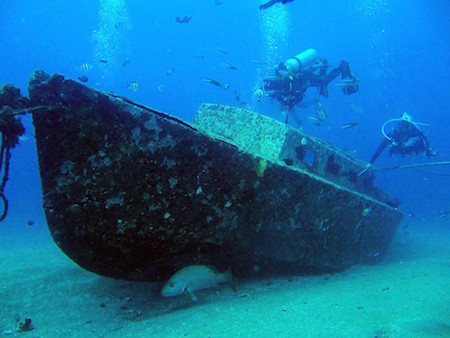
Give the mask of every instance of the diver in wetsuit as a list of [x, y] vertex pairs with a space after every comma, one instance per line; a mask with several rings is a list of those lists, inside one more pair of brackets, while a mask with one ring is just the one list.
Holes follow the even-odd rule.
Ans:
[[275, 69], [275, 75], [264, 78], [263, 90], [266, 95], [280, 102], [282, 111], [286, 112], [286, 124], [289, 113], [292, 113], [295, 105], [301, 102], [305, 96], [306, 90], [310, 87], [317, 87], [320, 96], [328, 97], [328, 84], [340, 75], [342, 80], [336, 86], [340, 87], [345, 95], [353, 94], [359, 90], [359, 81], [352, 73], [348, 61], [341, 61], [339, 66], [327, 73], [329, 66], [327, 60], [319, 57], [314, 49], [310, 48], [283, 62]]
[[[389, 145], [391, 145], [390, 154], [402, 155], [425, 153], [427, 157], [435, 156], [437, 152], [433, 152], [425, 135], [421, 130], [417, 124], [423, 124], [414, 122], [409, 114], [403, 113], [401, 119], [395, 119], [389, 120], [382, 126], [382, 132], [385, 137], [369, 161], [368, 167], [372, 166], [376, 160]], [[397, 123], [392, 132], [388, 133], [384, 132], [384, 127], [390, 123]]]
[[275, 4], [278, 3], [285, 4], [293, 1], [295, 0], [271, 0], [259, 6], [260, 10], [264, 10], [269, 8]]

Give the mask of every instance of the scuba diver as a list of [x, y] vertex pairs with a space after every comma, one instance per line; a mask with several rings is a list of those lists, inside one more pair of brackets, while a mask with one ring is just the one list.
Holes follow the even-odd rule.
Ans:
[[[405, 112], [402, 114], [401, 118], [393, 119], [386, 121], [383, 125], [381, 130], [384, 137], [384, 139], [370, 159], [368, 166], [372, 166], [377, 159], [388, 146], [391, 145], [390, 154], [402, 155], [425, 153], [427, 157], [435, 156], [437, 152], [433, 152], [425, 135], [419, 127], [419, 125], [429, 126], [428, 124], [416, 122], [414, 122], [411, 116]], [[391, 132], [386, 132], [385, 128], [387, 124], [396, 124]]]
[[295, 0], [271, 0], [259, 6], [260, 10], [264, 10], [269, 8], [275, 4], [278, 3], [285, 4], [293, 1]]
[[341, 74], [341, 81], [336, 86], [340, 87], [345, 95], [353, 94], [359, 90], [359, 81], [352, 73], [348, 61], [341, 61], [340, 65], [336, 68], [327, 73], [329, 66], [327, 60], [319, 57], [315, 49], [310, 48], [295, 56], [290, 58], [284, 62], [281, 62], [275, 70], [275, 75], [267, 77], [262, 81], [264, 82], [263, 89], [265, 94], [270, 97], [279, 101], [281, 104], [282, 111], [286, 111], [286, 124], [290, 111], [292, 114], [294, 106], [302, 101], [305, 96], [306, 90], [310, 87], [317, 87], [320, 96], [328, 97], [328, 84]]

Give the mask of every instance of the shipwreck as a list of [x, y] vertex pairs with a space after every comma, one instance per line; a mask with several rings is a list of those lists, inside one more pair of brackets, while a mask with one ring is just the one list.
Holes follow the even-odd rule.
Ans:
[[192, 124], [175, 117], [132, 102], [126, 98], [100, 92], [57, 74], [50, 76], [38, 70], [29, 81], [29, 97], [24, 97], [12, 86], [4, 87], [0, 94], [2, 112], [18, 113], [29, 112], [33, 115], [43, 196], [43, 205], [51, 235], [59, 247], [74, 261], [86, 269], [105, 276], [124, 279], [153, 281], [165, 279], [176, 270], [190, 264], [210, 264], [221, 270], [231, 266], [235, 275], [242, 276], [269, 273], [304, 273], [342, 270], [354, 264], [379, 262], [385, 256], [402, 218], [395, 201], [374, 185], [374, 173], [359, 174], [365, 167], [365, 163], [323, 141], [307, 135], [284, 124], [249, 110], [213, 104], [201, 104]]

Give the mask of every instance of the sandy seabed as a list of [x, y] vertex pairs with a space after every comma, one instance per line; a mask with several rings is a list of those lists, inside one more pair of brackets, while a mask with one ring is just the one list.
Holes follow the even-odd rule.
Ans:
[[[337, 274], [314, 276], [287, 276], [246, 281], [237, 280], [237, 294], [225, 286], [196, 293], [199, 299], [196, 303], [187, 297], [163, 298], [159, 295], [161, 284], [113, 280], [85, 271], [70, 260], [50, 240], [38, 245], [0, 248], [0, 335], [12, 337], [450, 337], [450, 223], [431, 226], [424, 222], [406, 220], [402, 226], [385, 261], [377, 266], [357, 266]], [[31, 318], [34, 329], [28, 332], [18, 332], [19, 325], [27, 316]]]

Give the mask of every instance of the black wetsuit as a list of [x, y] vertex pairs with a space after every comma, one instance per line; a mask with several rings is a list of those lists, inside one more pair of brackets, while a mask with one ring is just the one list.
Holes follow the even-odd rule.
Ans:
[[275, 4], [278, 3], [286, 4], [295, 0], [271, 0], [259, 6], [260, 10], [264, 10], [269, 8]]
[[[344, 79], [354, 79], [348, 62], [342, 60], [340, 65], [327, 74], [328, 63], [325, 59], [321, 59], [322, 66], [316, 74], [316, 69], [308, 69], [302, 70], [295, 74], [288, 76], [284, 75], [279, 71], [285, 69], [284, 63], [280, 64], [274, 77], [269, 77], [264, 79], [264, 91], [270, 96], [278, 100], [282, 105], [290, 110], [297, 104], [303, 100], [306, 90], [310, 87], [317, 87], [321, 96], [328, 97], [328, 84], [340, 75]], [[359, 87], [357, 84], [355, 86], [343, 91], [345, 95], [349, 95], [358, 91]]]
[[376, 160], [389, 145], [391, 145], [390, 154], [408, 155], [413, 153], [418, 154], [424, 152], [428, 158], [429, 157], [434, 155], [429, 145], [427, 138], [423, 133], [414, 123], [406, 121], [401, 121], [397, 128], [394, 129], [391, 135], [388, 135], [392, 140], [384, 139], [379, 146], [371, 158], [369, 163], [373, 164]]

